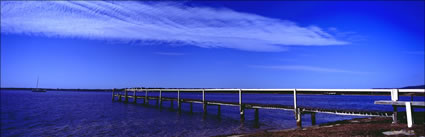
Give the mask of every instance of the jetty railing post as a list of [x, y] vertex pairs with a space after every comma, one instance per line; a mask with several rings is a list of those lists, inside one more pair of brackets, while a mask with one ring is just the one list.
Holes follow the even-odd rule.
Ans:
[[295, 88], [293, 91], [294, 105], [294, 112], [296, 112], [297, 106], [297, 92]]
[[202, 95], [203, 107], [203, 111], [205, 115], [207, 112], [207, 105], [205, 101], [205, 89], [203, 89], [202, 91]]
[[114, 101], [115, 95], [115, 89], [113, 87], [112, 92], [112, 101]]
[[128, 96], [127, 89], [125, 89], [125, 102], [128, 102]]
[[405, 102], [406, 111], [407, 121], [408, 128], [411, 128], [414, 122], [413, 123], [413, 119], [412, 112], [413, 114], [412, 110], [413, 111], [411, 106], [411, 102]]
[[297, 109], [297, 91], [295, 88], [293, 91], [294, 108], [295, 119], [297, 120], [297, 112], [298, 114]]
[[136, 103], [137, 102], [136, 91], [138, 89], [134, 89], [133, 94], [133, 102]]
[[180, 90], [179, 88], [177, 92], [178, 94], [177, 98], [178, 108], [179, 113], [181, 111], [181, 107], [180, 96]]
[[239, 89], [239, 101], [240, 111], [240, 115], [242, 122], [244, 119], [244, 105], [242, 103], [242, 91], [243, 90]]
[[[392, 114], [393, 122], [391, 123], [398, 123], [397, 117], [398, 109], [396, 105], [393, 105], [393, 116]], [[398, 93], [398, 89], [392, 89], [391, 92], [391, 100], [394, 101], [398, 101], [398, 96], [399, 98]]]

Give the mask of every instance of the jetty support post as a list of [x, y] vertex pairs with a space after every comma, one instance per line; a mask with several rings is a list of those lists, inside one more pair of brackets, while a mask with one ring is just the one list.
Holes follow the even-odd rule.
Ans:
[[293, 92], [294, 100], [294, 108], [295, 118], [297, 125], [298, 128], [301, 128], [302, 127], [301, 118], [301, 109], [297, 107], [297, 91], [295, 88]]
[[160, 88], [159, 93], [159, 106], [161, 109], [162, 105], [162, 90]]
[[190, 113], [193, 113], [193, 103], [191, 101], [190, 106]]
[[255, 112], [254, 119], [257, 124], [259, 121], [259, 108], [255, 108]]
[[217, 116], [220, 117], [221, 117], [221, 105], [217, 105], [217, 110], [218, 108], [217, 112]]
[[411, 102], [405, 102], [406, 111], [407, 121], [408, 128], [411, 128], [413, 125], [413, 120], [412, 111], [413, 111], [411, 106]]
[[126, 88], [125, 91], [125, 102], [128, 102], [128, 93]]
[[121, 101], [122, 101], [122, 94], [121, 90], [118, 94], [118, 100]]
[[254, 126], [255, 128], [259, 128], [260, 127], [259, 116], [259, 108], [253, 108], [255, 109], [254, 122]]
[[[391, 92], [391, 100], [394, 101], [398, 101], [399, 96], [398, 95], [398, 89], [392, 89]], [[398, 123], [397, 117], [398, 109], [396, 105], [393, 105], [393, 116], [392, 114], [393, 122], [391, 123]]]
[[180, 89], [178, 89], [177, 93], [178, 93], [177, 97], [178, 111], [179, 112], [181, 112], [181, 108], [180, 95]]
[[148, 104], [149, 104], [148, 95], [148, 89], [145, 89], [145, 103]]
[[241, 121], [244, 121], [244, 109], [245, 109], [243, 104], [242, 103], [242, 91], [243, 90], [239, 89], [239, 99], [240, 113]]
[[159, 102], [159, 98], [157, 98], [156, 100], [156, 104], [158, 107]]
[[296, 111], [297, 111], [297, 113], [296, 117], [298, 117], [296, 119], [296, 123], [298, 128], [302, 128], [301, 112], [301, 111], [300, 107], [299, 109], [298, 107]]
[[316, 118], [315, 114], [317, 113], [313, 112], [309, 114], [311, 114], [311, 125], [316, 125]]
[[202, 92], [202, 98], [203, 104], [203, 108], [204, 116], [207, 112], [207, 105], [205, 101], [205, 89], [203, 89]]
[[115, 95], [115, 89], [113, 87], [112, 92], [112, 101], [114, 101]]
[[133, 103], [137, 103], [137, 99], [136, 92], [137, 89], [134, 89], [133, 94]]

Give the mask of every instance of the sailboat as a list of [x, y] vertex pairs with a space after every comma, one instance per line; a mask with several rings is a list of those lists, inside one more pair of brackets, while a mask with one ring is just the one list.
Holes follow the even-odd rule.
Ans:
[[32, 92], [46, 92], [46, 90], [38, 88], [39, 81], [39, 77], [37, 77], [37, 83], [36, 88], [34, 88], [33, 87]]

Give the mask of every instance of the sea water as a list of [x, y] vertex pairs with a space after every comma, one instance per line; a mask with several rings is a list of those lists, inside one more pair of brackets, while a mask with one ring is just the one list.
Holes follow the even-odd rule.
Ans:
[[[174, 102], [172, 107], [169, 101], [163, 101], [163, 108], [159, 108], [154, 100], [149, 100], [149, 105], [143, 105], [143, 99], [138, 99], [136, 104], [113, 101], [111, 92], [57, 91], [49, 91], [44, 93], [34, 92], [27, 90], [1, 90], [1, 136], [73, 136], [188, 136], [210, 136], [234, 134], [248, 133], [265, 130], [286, 129], [297, 127], [293, 111], [259, 109], [259, 124], [254, 121], [254, 110], [246, 109], [245, 114], [245, 122], [240, 122], [239, 107], [221, 106], [221, 115], [217, 115], [217, 106], [211, 104], [207, 108], [208, 115], [203, 116], [202, 104], [193, 104], [193, 113], [190, 113], [189, 104], [183, 102], [181, 114], [176, 109], [178, 104]], [[391, 106], [373, 104], [375, 100], [390, 100], [389, 96], [342, 95], [341, 95], [298, 95], [298, 106], [316, 107], [334, 109], [388, 111], [393, 111]], [[243, 103], [255, 103], [293, 105], [293, 96], [289, 94], [243, 94]], [[206, 100], [238, 102], [238, 93], [212, 93], [206, 92]], [[316, 118], [317, 124], [349, 119], [358, 118], [358, 116], [345, 116], [329, 114], [317, 113]], [[202, 99], [202, 93], [181, 93], [181, 98]], [[303, 127], [311, 126], [310, 117], [307, 113], [303, 118]], [[176, 97], [177, 93], [163, 93], [163, 97]], [[158, 96], [158, 92], [149, 92], [149, 96]], [[400, 100], [410, 100], [410, 97], [400, 96]], [[423, 97], [415, 97], [414, 100], [423, 100]], [[133, 102], [131, 97], [128, 102]], [[137, 93], [143, 95], [145, 93]]]

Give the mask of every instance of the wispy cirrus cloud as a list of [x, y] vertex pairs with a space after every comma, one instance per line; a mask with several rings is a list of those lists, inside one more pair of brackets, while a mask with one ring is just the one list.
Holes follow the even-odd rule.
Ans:
[[425, 51], [408, 51], [404, 52], [404, 53], [412, 55], [425, 55]]
[[179, 56], [186, 55], [184, 53], [172, 52], [154, 52], [154, 54], [160, 55], [175, 56]]
[[367, 72], [362, 72], [347, 70], [342, 69], [328, 68], [318, 67], [312, 66], [294, 65], [252, 65], [249, 67], [256, 68], [268, 69], [283, 70], [298, 70], [305, 71], [322, 72], [340, 73], [356, 73], [358, 74], [365, 73]]
[[224, 8], [199, 7], [189, 6], [183, 4], [167, 3], [150, 3], [131, 1], [117, 1], [113, 2], [99, 1], [1, 1], [1, 33], [6, 33], [34, 35], [42, 35], [52, 37], [74, 37], [90, 39], [102, 39], [154, 41], [160, 41], [166, 43], [180, 43], [207, 48], [215, 47], [254, 51], [283, 51], [289, 46], [316, 46], [343, 45], [349, 42], [338, 40], [332, 35], [315, 26], [303, 27], [289, 21], [266, 17], [250, 13], [239, 12]]

